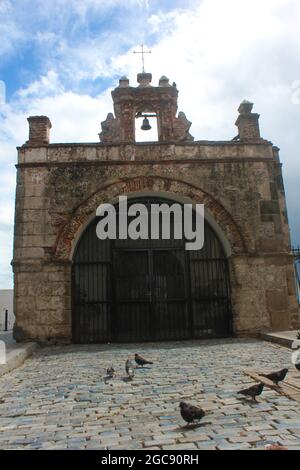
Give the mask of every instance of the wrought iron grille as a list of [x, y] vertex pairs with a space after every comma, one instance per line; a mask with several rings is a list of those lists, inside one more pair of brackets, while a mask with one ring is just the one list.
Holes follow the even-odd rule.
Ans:
[[[228, 263], [221, 244], [215, 233], [209, 225], [205, 224], [205, 240], [203, 249], [196, 251], [186, 251], [185, 246], [185, 238], [177, 239], [172, 236], [169, 240], [162, 239], [161, 230], [158, 239], [139, 240], [99, 240], [96, 235], [97, 218], [85, 230], [77, 247], [73, 261], [72, 280], [73, 314], [73, 342], [88, 343], [165, 340], [174, 340], [194, 338], [225, 337], [232, 333], [232, 320]], [[152, 203], [166, 203], [170, 206], [174, 201], [155, 198], [141, 198], [129, 201], [128, 205], [138, 202], [146, 205], [149, 209]], [[170, 221], [171, 229], [175, 221], [171, 217]]]

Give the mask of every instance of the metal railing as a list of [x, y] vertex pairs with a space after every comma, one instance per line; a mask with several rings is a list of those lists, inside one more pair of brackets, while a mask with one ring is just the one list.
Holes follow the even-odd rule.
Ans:
[[297, 247], [292, 247], [292, 252], [295, 258], [299, 258], [300, 260], [300, 248], [299, 246]]
[[[4, 309], [4, 323], [3, 325], [2, 320], [1, 318], [0, 326], [0, 330], [5, 332], [9, 331], [13, 330], [12, 329], [9, 312], [8, 309]], [[4, 326], [4, 329], [3, 327]]]
[[296, 283], [298, 299], [298, 303], [300, 304], [300, 247], [298, 246], [299, 247], [294, 247], [292, 248], [292, 252], [294, 256], [295, 264], [295, 269]]

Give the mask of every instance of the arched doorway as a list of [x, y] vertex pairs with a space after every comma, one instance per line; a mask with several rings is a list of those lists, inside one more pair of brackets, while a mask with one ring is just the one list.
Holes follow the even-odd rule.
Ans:
[[[72, 319], [73, 341], [77, 343], [89, 343], [164, 340], [174, 340], [196, 338], [225, 337], [232, 333], [232, 321], [228, 262], [219, 239], [209, 224], [205, 223], [205, 242], [202, 250], [190, 251], [185, 250], [185, 239], [162, 239], [161, 234], [157, 240], [150, 239], [146, 240], [98, 240], [96, 233], [97, 218], [88, 225], [81, 238], [74, 253], [72, 274], [72, 294], [73, 304]], [[128, 200], [128, 206], [136, 202], [145, 204], [149, 208], [152, 203], [172, 205], [174, 201], [153, 197], [144, 197]]]

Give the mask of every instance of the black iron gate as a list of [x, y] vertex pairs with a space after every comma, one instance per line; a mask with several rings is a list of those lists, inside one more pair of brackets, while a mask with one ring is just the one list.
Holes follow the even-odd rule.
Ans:
[[[72, 280], [73, 302], [73, 341], [83, 343], [96, 343], [112, 341], [139, 341], [218, 337], [230, 336], [231, 332], [231, 308], [228, 263], [219, 240], [209, 225], [205, 225], [205, 242], [202, 250], [194, 251], [185, 251], [185, 240], [172, 237], [167, 240], [162, 239], [161, 234], [157, 240], [99, 240], [96, 235], [96, 225], [99, 220], [94, 220], [87, 228], [78, 244], [74, 258]], [[149, 209], [152, 202], [173, 204], [173, 202], [155, 198], [141, 198], [137, 200], [130, 200], [130, 204], [137, 202], [145, 204]]]

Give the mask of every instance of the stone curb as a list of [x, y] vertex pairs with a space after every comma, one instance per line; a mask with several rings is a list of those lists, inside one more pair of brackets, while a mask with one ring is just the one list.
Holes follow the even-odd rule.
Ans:
[[287, 347], [291, 349], [292, 349], [292, 345], [293, 343], [296, 339], [296, 331], [294, 336], [293, 331], [292, 332], [274, 333], [261, 333], [260, 335], [261, 339]]
[[32, 355], [34, 351], [38, 348], [38, 344], [33, 342], [25, 343], [18, 345], [13, 349], [8, 351], [7, 356], [7, 360], [6, 364], [0, 364], [0, 376], [4, 376], [3, 375], [22, 365], [26, 359]]

